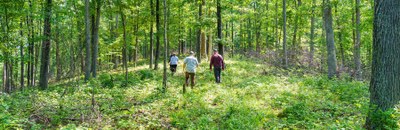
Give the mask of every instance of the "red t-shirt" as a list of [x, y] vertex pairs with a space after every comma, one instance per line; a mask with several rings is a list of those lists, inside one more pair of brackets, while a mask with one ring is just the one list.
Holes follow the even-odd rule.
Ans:
[[212, 69], [212, 66], [220, 68], [221, 66], [223, 70], [224, 68], [224, 62], [222, 56], [218, 54], [214, 54], [211, 58], [210, 63], [210, 69]]

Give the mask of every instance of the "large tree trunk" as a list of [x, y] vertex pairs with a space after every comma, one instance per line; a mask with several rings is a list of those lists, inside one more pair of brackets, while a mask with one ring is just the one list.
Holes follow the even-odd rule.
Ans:
[[326, 39], [328, 55], [328, 61], [327, 59], [328, 67], [328, 78], [330, 78], [330, 79], [334, 77], [336, 73], [337, 64], [334, 39], [334, 34], [332, 24], [332, 14], [330, 0], [324, 0], [324, 22], [326, 34]]
[[89, 24], [90, 26], [89, 10], [90, 12], [89, 4], [90, 4], [89, 0], [85, 0], [85, 44], [86, 51], [85, 64], [85, 82], [87, 82], [90, 78], [90, 72], [91, 68], [90, 59], [90, 41], [90, 29]]
[[50, 60], [50, 50], [51, 32], [51, 18], [52, 4], [52, 0], [47, 0], [45, 9], [44, 22], [44, 31], [43, 36], [44, 34], [44, 39], [42, 45], [41, 63], [40, 72], [40, 80], [39, 84], [41, 89], [44, 90], [48, 88], [48, 80], [49, 76], [48, 72]]
[[287, 22], [286, 19], [286, 0], [283, 0], [283, 43], [284, 59], [284, 68], [287, 68], [288, 66], [288, 58], [287, 43], [287, 37], [286, 22]]
[[355, 71], [355, 79], [358, 80], [362, 80], [362, 72], [361, 67], [360, 50], [361, 42], [360, 25], [360, 0], [356, 0], [356, 41], [354, 45], [354, 53]]
[[221, 0], [217, 0], [217, 26], [218, 30], [217, 28], [218, 32], [218, 50], [219, 54], [223, 56], [224, 54], [224, 49], [222, 41], [222, 21], [221, 10], [222, 12], [221, 7]]
[[366, 122], [366, 129], [370, 130], [381, 129], [389, 129], [383, 126], [388, 125], [376, 119], [383, 118], [391, 118], [389, 117], [375, 117], [378, 116], [383, 116], [381, 111], [386, 111], [394, 108], [396, 104], [398, 104], [400, 100], [400, 70], [399, 66], [400, 62], [400, 51], [399, 53], [400, 45], [400, 22], [397, 21], [400, 16], [400, 1], [396, 0], [375, 0], [374, 10], [374, 17], [373, 44], [373, 53], [372, 74], [369, 91], [370, 91], [370, 101], [371, 107]]
[[312, 7], [311, 18], [311, 22], [310, 37], [310, 50], [309, 54], [310, 52], [309, 57], [309, 67], [313, 67], [314, 57], [314, 53], [315, 51], [314, 46], [315, 42], [314, 44], [315, 27], [315, 14], [316, 0], [313, 0]]
[[[202, 38], [202, 28], [201, 26], [199, 27], [198, 28], [198, 33], [197, 40], [198, 38], [197, 45], [197, 55], [198, 61], [200, 64], [202, 60], [202, 56], [201, 47], [203, 42], [201, 36]], [[202, 26], [202, 10], [204, 4], [205, 6], [205, 0], [200, 0], [199, 7], [199, 11], [198, 18]]]
[[168, 55], [167, 51], [168, 47], [167, 45], [168, 41], [167, 34], [168, 27], [167, 10], [167, 5], [166, 0], [164, 0], [164, 60], [163, 65], [164, 63], [163, 72], [163, 92], [165, 92], [167, 88], [167, 55]]
[[156, 0], [156, 27], [157, 31], [156, 36], [156, 48], [155, 57], [155, 61], [154, 65], [155, 63], [154, 69], [157, 70], [158, 68], [158, 63], [160, 55], [160, 34], [161, 30], [160, 19], [160, 3], [159, 1], [161, 0]]
[[128, 48], [126, 40], [127, 40], [126, 37], [126, 21], [125, 16], [120, 6], [120, 11], [122, 20], [123, 34], [123, 44], [124, 42], [123, 46], [124, 44], [123, 49], [123, 64], [125, 72], [125, 79], [126, 83], [125, 81], [126, 84], [128, 80], [128, 68], [127, 61], [128, 61], [127, 57], [128, 59], [127, 54], [127, 50]]
[[97, 76], [97, 72], [98, 54], [98, 49], [99, 31], [101, 10], [101, 0], [97, 0], [95, 1], [96, 5], [96, 14], [94, 18], [93, 16], [95, 22], [91, 23], [95, 25], [92, 25], [93, 28], [91, 29], [93, 30], [92, 37], [93, 41], [92, 42], [92, 60], [91, 69], [92, 75], [95, 79]]

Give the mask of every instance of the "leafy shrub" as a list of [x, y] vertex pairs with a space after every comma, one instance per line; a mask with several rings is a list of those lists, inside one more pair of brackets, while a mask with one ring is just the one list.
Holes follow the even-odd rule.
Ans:
[[105, 74], [101, 74], [103, 75], [99, 75], [98, 79], [101, 83], [102, 87], [111, 88], [115, 87], [114, 86], [114, 80], [112, 76], [113, 75]]
[[154, 75], [152, 71], [148, 69], [144, 69], [146, 70], [140, 70], [139, 72], [140, 76], [140, 80], [150, 79], [154, 77]]
[[[371, 112], [370, 116], [370, 120], [372, 123], [373, 124], [379, 124], [378, 126], [374, 126], [377, 127], [374, 129], [384, 129], [386, 130], [397, 129], [400, 127], [397, 125], [397, 121], [399, 121], [398, 113], [396, 113], [396, 111], [392, 109], [391, 110], [383, 111], [379, 109], [379, 110], [370, 110], [374, 112]], [[377, 107], [372, 107], [375, 108]]]

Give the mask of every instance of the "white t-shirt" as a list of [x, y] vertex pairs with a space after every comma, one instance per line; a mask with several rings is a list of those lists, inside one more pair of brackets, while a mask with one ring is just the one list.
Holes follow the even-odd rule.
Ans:
[[192, 73], [196, 73], [196, 68], [198, 65], [199, 64], [197, 59], [195, 57], [191, 56], [187, 57], [186, 57], [184, 61], [184, 62], [186, 65], [186, 72]]
[[170, 59], [170, 65], [177, 65], [179, 60], [180, 59], [176, 56], [172, 56]]

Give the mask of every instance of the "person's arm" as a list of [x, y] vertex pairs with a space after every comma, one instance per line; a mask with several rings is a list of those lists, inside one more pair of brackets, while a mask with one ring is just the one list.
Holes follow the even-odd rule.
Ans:
[[185, 57], [183, 64], [183, 71], [181, 72], [185, 73], [186, 63], [187, 63], [187, 59]]
[[221, 55], [222, 65], [222, 70], [224, 70], [225, 69], [225, 65], [223, 57]]

